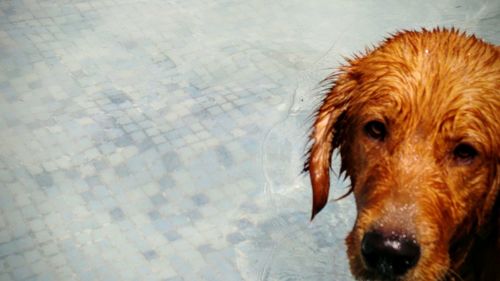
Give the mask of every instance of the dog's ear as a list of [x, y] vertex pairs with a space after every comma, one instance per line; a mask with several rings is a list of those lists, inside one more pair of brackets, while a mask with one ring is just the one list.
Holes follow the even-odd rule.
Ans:
[[331, 77], [334, 81], [332, 86], [325, 97], [317, 113], [310, 137], [311, 145], [309, 153], [309, 157], [305, 165], [305, 170], [309, 171], [313, 194], [312, 219], [326, 205], [328, 198], [330, 182], [329, 172], [333, 150], [341, 145], [344, 139], [342, 126], [348, 117], [348, 108], [354, 94], [354, 91], [357, 84], [358, 77], [349, 67], [341, 68], [341, 73], [336, 77]]

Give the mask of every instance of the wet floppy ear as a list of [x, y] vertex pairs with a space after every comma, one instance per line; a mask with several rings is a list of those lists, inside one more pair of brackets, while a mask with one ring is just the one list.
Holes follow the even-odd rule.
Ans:
[[319, 213], [327, 203], [330, 183], [329, 171], [331, 162], [332, 153], [334, 149], [341, 145], [343, 140], [342, 129], [342, 125], [347, 117], [347, 112], [349, 104], [352, 99], [354, 89], [357, 84], [354, 73], [347, 72], [340, 75], [324, 99], [317, 113], [310, 137], [311, 145], [309, 153], [309, 158], [305, 164], [305, 170], [309, 171], [313, 194], [312, 219]]

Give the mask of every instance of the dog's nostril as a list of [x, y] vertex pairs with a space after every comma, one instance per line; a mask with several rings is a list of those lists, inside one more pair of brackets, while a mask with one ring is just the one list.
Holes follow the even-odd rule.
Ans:
[[365, 234], [362, 241], [361, 252], [367, 266], [381, 275], [388, 277], [394, 277], [404, 275], [408, 270], [416, 265], [420, 256], [420, 248], [416, 241], [408, 238], [407, 236], [394, 234], [386, 235], [381, 232], [376, 231], [372, 231]]

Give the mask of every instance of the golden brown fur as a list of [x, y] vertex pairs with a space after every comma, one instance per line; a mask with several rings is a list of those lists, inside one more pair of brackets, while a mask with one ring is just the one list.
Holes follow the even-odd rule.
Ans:
[[[313, 217], [323, 208], [328, 199], [330, 162], [333, 150], [339, 147], [343, 171], [350, 177], [357, 208], [357, 218], [352, 231], [346, 239], [351, 270], [356, 278], [362, 280], [500, 280], [500, 221], [499, 217], [500, 155], [500, 48], [454, 30], [437, 29], [430, 31], [403, 31], [386, 40], [378, 47], [350, 60], [334, 76], [327, 78], [333, 83], [317, 113], [311, 136], [311, 147], [308, 161], [305, 166], [309, 172], [313, 189]], [[421, 254], [417, 264], [402, 276], [391, 278], [383, 277], [368, 269], [360, 252], [363, 235], [374, 227], [413, 234], [420, 247]]]

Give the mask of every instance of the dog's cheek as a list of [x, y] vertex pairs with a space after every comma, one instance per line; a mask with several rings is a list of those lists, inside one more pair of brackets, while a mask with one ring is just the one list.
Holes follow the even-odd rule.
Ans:
[[449, 190], [450, 194], [446, 197], [449, 202], [443, 202], [447, 203], [449, 216], [446, 221], [450, 223], [449, 228], [452, 230], [466, 223], [466, 229], [468, 229], [469, 224], [473, 223], [482, 224], [483, 216], [485, 209], [488, 209], [490, 204], [487, 204], [488, 194], [491, 190], [489, 184], [488, 169], [484, 168], [480, 168], [473, 170], [468, 170], [464, 168], [463, 170], [453, 171], [448, 173]]
[[360, 279], [365, 277], [366, 271], [363, 265], [360, 254], [360, 245], [358, 236], [359, 236], [356, 226], [355, 225], [353, 229], [346, 238], [345, 243], [346, 241], [348, 259], [351, 272], [356, 278]]
[[442, 245], [435, 248], [427, 248], [427, 250], [422, 253], [421, 261], [420, 261], [418, 266], [413, 273], [413, 277], [410, 277], [409, 280], [443, 280], [447, 274], [450, 263], [450, 259], [444, 246]]
[[449, 202], [446, 202], [446, 192], [441, 194], [432, 196], [427, 201], [427, 205], [421, 205], [420, 209], [426, 210], [426, 212], [419, 211], [416, 220], [420, 223], [417, 225], [419, 241], [422, 251], [419, 263], [414, 272], [414, 280], [441, 280], [446, 273], [450, 265], [449, 248], [450, 241], [454, 228], [455, 223], [448, 212], [441, 207], [444, 206], [449, 206]]
[[362, 212], [358, 212], [356, 220], [352, 230], [348, 235], [345, 240], [347, 248], [347, 253], [351, 270], [354, 276], [363, 279], [369, 278], [368, 273], [365, 267], [362, 259], [361, 250], [361, 242], [364, 234], [370, 227], [372, 223], [372, 218], [378, 215], [375, 212], [376, 208], [374, 209], [366, 208]]
[[[490, 185], [492, 181], [489, 175], [489, 170], [485, 168], [479, 170], [476, 175], [472, 177], [465, 183], [461, 186], [465, 186], [464, 191], [458, 195], [460, 195], [459, 202], [467, 202], [469, 205], [464, 208], [466, 210], [474, 210], [475, 216], [474, 220], [477, 220], [478, 225], [482, 225], [486, 222], [482, 221], [487, 217], [486, 215], [490, 210], [493, 204], [492, 195], [496, 197], [495, 187]], [[471, 216], [470, 212], [464, 212], [461, 216]]]

